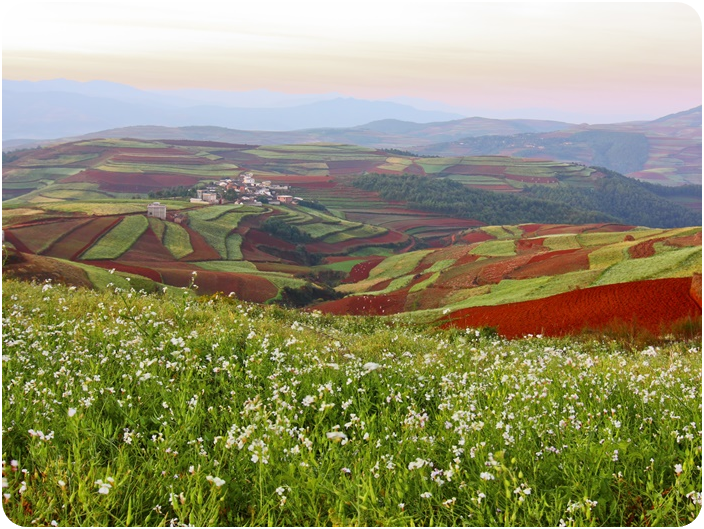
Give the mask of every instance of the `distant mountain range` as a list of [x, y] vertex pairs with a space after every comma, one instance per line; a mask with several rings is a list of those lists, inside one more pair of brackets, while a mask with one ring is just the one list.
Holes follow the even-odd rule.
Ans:
[[417, 122], [445, 121], [464, 117], [460, 114], [433, 110], [420, 110], [408, 105], [386, 101], [372, 101], [343, 97], [338, 94], [294, 95], [265, 91], [234, 92], [206, 90], [145, 91], [121, 84], [99, 81], [84, 83], [62, 80], [36, 82], [3, 80], [3, 139], [47, 139], [85, 134], [99, 130], [138, 125], [166, 126], [170, 127], [206, 125], [232, 128], [277, 131], [322, 127], [352, 127], [376, 120], [389, 118]]

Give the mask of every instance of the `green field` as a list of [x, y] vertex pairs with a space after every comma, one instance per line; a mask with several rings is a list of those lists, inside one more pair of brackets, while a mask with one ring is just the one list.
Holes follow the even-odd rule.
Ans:
[[180, 259], [193, 252], [193, 250], [188, 232], [181, 226], [171, 222], [166, 223], [162, 241], [164, 245], [176, 259]]
[[140, 215], [127, 216], [115, 226], [102, 236], [89, 248], [79, 257], [84, 260], [105, 259], [116, 259], [131, 248], [132, 246], [146, 230], [149, 225], [146, 216]]

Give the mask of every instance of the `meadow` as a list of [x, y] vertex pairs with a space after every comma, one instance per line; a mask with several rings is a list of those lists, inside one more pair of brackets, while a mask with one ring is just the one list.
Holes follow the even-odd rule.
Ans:
[[146, 295], [126, 287], [90, 291], [46, 283], [34, 284], [3, 280], [3, 443], [3, 509], [17, 525], [270, 526], [378, 525], [561, 526], [687, 525], [701, 511], [702, 341], [670, 341], [628, 352], [619, 343], [600, 338], [502, 340], [487, 329], [440, 329], [366, 317], [335, 317], [247, 303], [224, 297], [195, 298], [188, 289]]

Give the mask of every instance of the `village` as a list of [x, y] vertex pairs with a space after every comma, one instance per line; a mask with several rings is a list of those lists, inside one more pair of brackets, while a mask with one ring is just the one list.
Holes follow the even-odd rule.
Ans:
[[[273, 205], [297, 205], [302, 198], [280, 193], [290, 191], [290, 185], [274, 184], [268, 180], [257, 182], [250, 171], [241, 173], [237, 179], [226, 178], [216, 182], [212, 182], [204, 188], [196, 189], [196, 197], [190, 199], [191, 203], [196, 204], [219, 205], [229, 203], [254, 206]], [[166, 205], [157, 202], [153, 202], [147, 205], [147, 216], [175, 222], [179, 224], [186, 223], [188, 215], [181, 213], [167, 213]]]

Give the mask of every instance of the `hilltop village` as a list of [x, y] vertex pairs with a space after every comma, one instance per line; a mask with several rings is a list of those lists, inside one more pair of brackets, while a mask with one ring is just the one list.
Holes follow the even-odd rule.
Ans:
[[[269, 180], [257, 182], [252, 172], [244, 172], [235, 179], [227, 178], [212, 182], [205, 187], [194, 189], [196, 196], [190, 198], [190, 203], [216, 205], [230, 203], [254, 206], [260, 206], [264, 204], [277, 205], [296, 205], [304, 199], [284, 193], [290, 190], [290, 185], [274, 184]], [[166, 206], [158, 202], [153, 202], [147, 206], [147, 213], [149, 217], [155, 217], [180, 223], [185, 222], [185, 215], [177, 213], [167, 214]]]

